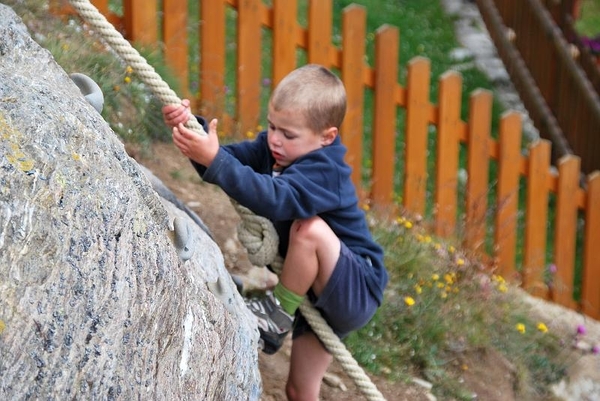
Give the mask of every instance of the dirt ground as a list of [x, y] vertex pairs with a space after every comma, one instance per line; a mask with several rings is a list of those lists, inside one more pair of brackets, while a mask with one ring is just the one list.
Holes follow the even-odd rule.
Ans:
[[[224, 254], [226, 266], [230, 271], [243, 277], [245, 282], [258, 287], [266, 285], [273, 279], [266, 270], [253, 268], [248, 260], [242, 245], [237, 241], [236, 228], [240, 219], [227, 198], [218, 187], [201, 182], [189, 163], [171, 143], [158, 143], [153, 146], [151, 152], [141, 152], [128, 147], [129, 154], [148, 168], [183, 201], [197, 213], [209, 228]], [[455, 362], [456, 371], [462, 378], [477, 399], [492, 401], [510, 401], [515, 399], [513, 394], [514, 374], [510, 365], [502, 356], [487, 352], [472, 352], [463, 354]], [[262, 401], [274, 401], [285, 400], [285, 384], [289, 367], [290, 339], [276, 355], [259, 354], [259, 365], [263, 382]], [[366, 399], [350, 377], [346, 375], [340, 364], [334, 361], [327, 374], [333, 379], [323, 383], [320, 400], [325, 401], [345, 401]], [[404, 400], [419, 401], [431, 400], [428, 389], [415, 383], [392, 383], [382, 377], [370, 376], [373, 382], [386, 399], [400, 401]], [[493, 377], [493, 386], [489, 381]]]

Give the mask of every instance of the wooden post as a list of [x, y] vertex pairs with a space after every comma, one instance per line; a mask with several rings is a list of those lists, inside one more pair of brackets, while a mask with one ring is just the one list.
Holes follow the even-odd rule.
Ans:
[[536, 296], [547, 297], [547, 289], [544, 283], [543, 276], [545, 269], [545, 264], [548, 212], [548, 196], [549, 192], [548, 185], [550, 161], [550, 142], [546, 140], [539, 140], [530, 147], [529, 162], [527, 172], [527, 190], [526, 201], [524, 255], [522, 281], [523, 288], [529, 291]]
[[296, 68], [296, 43], [298, 26], [297, 21], [297, 0], [274, 0], [273, 7], [273, 16], [274, 20], [273, 25], [273, 79], [272, 81], [274, 86], [278, 83], [290, 72]]
[[439, 88], [438, 128], [435, 197], [435, 234], [443, 237], [447, 237], [453, 234], [456, 228], [457, 198], [457, 175], [459, 164], [459, 133], [461, 118], [462, 76], [456, 72], [447, 72], [440, 78]]
[[377, 29], [375, 45], [375, 96], [374, 104], [375, 112], [373, 128], [373, 145], [372, 198], [375, 202], [384, 207], [392, 204], [394, 190], [393, 185], [395, 152], [396, 112], [397, 107], [394, 101], [394, 90], [397, 84], [399, 53], [399, 32], [396, 27], [385, 25]]
[[342, 24], [342, 36], [343, 46], [341, 75], [346, 89], [347, 99], [347, 110], [341, 131], [343, 141], [348, 148], [346, 160], [352, 168], [352, 179], [357, 189], [362, 188], [363, 146], [364, 102], [364, 94], [363, 73], [365, 49], [366, 23], [366, 13], [364, 7], [354, 4], [344, 9]]
[[521, 159], [522, 120], [520, 115], [516, 112], [511, 112], [501, 116], [498, 149], [498, 177], [494, 235], [495, 255], [498, 265], [498, 271], [501, 276], [510, 279], [516, 279], [516, 254], [520, 171]]
[[577, 201], [576, 196], [579, 188], [580, 166], [580, 159], [575, 156], [566, 156], [559, 161], [559, 170], [556, 209], [556, 215], [554, 225], [554, 262], [556, 269], [552, 282], [552, 296], [554, 301], [569, 308], [574, 309], [573, 291], [575, 262], [577, 226]]
[[260, 113], [261, 55], [261, 14], [262, 0], [247, 0], [239, 3], [238, 8], [237, 65], [237, 111], [241, 132], [255, 131]]
[[425, 211], [427, 178], [427, 155], [428, 131], [430, 104], [429, 100], [430, 80], [430, 63], [428, 59], [421, 57], [416, 57], [409, 62], [406, 94], [407, 98], [406, 103], [405, 161], [405, 174], [403, 200], [403, 204], [408, 211], [423, 216]]
[[[308, 17], [308, 44], [307, 49], [309, 63], [319, 64], [330, 67], [331, 61], [330, 55], [332, 31], [332, 4], [331, 0], [311, 0], [309, 4]], [[360, 43], [364, 43], [364, 39], [360, 39]]]
[[[182, 97], [190, 98], [189, 88], [188, 63], [188, 43], [187, 26], [188, 20], [187, 3], [176, 0], [163, 0], [163, 29], [164, 57], [166, 62], [178, 79], [181, 87]], [[196, 99], [189, 99], [193, 101]]]
[[144, 45], [155, 45], [158, 39], [157, 1], [153, 0], [151, 1], [143, 0], [123, 0], [124, 14], [124, 21], [126, 37], [130, 42], [137, 42]]
[[596, 171], [589, 176], [588, 181], [588, 189], [585, 212], [585, 240], [583, 260], [584, 262], [582, 287], [581, 306], [584, 313], [595, 319], [600, 320], [600, 292], [599, 288], [600, 278], [600, 260], [597, 247], [600, 242], [600, 172]]
[[201, 104], [200, 113], [207, 116], [212, 116], [218, 111], [222, 113], [224, 109], [225, 99], [224, 95], [225, 59], [225, 4], [223, 1], [201, 0], [200, 15], [200, 75], [198, 79], [200, 83], [200, 94]]
[[489, 178], [489, 157], [492, 101], [492, 95], [489, 91], [476, 90], [471, 97], [468, 124], [468, 133], [467, 144], [468, 148], [467, 165], [467, 171], [468, 175], [466, 197], [466, 223], [464, 244], [471, 250], [485, 249], [484, 245], [486, 229], [486, 219]]

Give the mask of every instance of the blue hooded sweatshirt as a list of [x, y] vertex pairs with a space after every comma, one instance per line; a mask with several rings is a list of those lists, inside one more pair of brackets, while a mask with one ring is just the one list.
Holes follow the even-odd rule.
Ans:
[[192, 161], [192, 163], [204, 181], [215, 184], [222, 188], [227, 195], [256, 214], [267, 218], [272, 222], [279, 236], [279, 253], [284, 258], [288, 249], [290, 227], [294, 220], [308, 218], [318, 215], [328, 224], [336, 235], [354, 254], [371, 259], [372, 268], [366, 275], [368, 288], [381, 305], [383, 292], [388, 280], [388, 275], [383, 262], [383, 250], [373, 239], [366, 222], [365, 214], [359, 207], [355, 188], [351, 180], [351, 168], [343, 161], [346, 150], [338, 135], [332, 144], [313, 151], [299, 158], [283, 170], [280, 175], [273, 177], [273, 167], [276, 162], [269, 151], [266, 131], [260, 133], [256, 140], [221, 146], [212, 164], [207, 168]]

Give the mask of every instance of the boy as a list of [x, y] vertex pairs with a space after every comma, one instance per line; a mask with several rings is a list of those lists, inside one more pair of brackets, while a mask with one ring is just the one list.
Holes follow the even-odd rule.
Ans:
[[350, 177], [351, 169], [344, 161], [345, 148], [338, 135], [346, 110], [346, 94], [341, 80], [326, 68], [316, 65], [306, 65], [291, 72], [278, 85], [271, 96], [268, 107], [268, 130], [259, 134], [255, 140], [224, 146], [219, 145], [217, 134], [217, 120], [213, 119], [208, 126], [208, 135], [201, 136], [182, 125], [191, 117], [188, 100], [177, 106], [164, 106], [163, 111], [165, 122], [173, 128], [173, 142], [192, 163], [204, 180], [218, 185], [232, 198], [255, 213], [271, 220], [279, 235], [279, 251], [285, 262], [277, 286], [262, 299], [247, 304], [258, 318], [259, 328], [267, 353], [273, 353], [280, 347], [294, 320], [292, 349], [286, 393], [290, 400], [317, 400], [321, 382], [332, 357], [297, 310], [305, 296], [309, 299], [340, 338], [365, 325], [371, 318], [381, 303], [388, 276], [384, 266], [382, 249], [372, 238]]

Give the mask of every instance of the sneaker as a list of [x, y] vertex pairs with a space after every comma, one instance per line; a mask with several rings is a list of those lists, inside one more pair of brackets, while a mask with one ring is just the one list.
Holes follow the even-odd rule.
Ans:
[[281, 347], [286, 336], [291, 329], [293, 324], [294, 318], [284, 311], [281, 307], [278, 300], [274, 296], [269, 290], [264, 297], [247, 299], [245, 303], [257, 318], [260, 335], [260, 342], [263, 352], [271, 355], [278, 351]]

